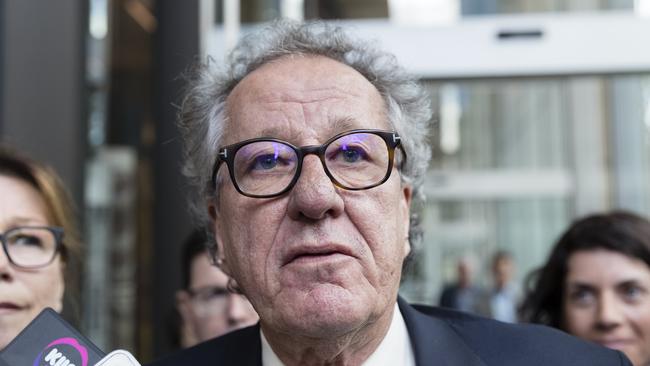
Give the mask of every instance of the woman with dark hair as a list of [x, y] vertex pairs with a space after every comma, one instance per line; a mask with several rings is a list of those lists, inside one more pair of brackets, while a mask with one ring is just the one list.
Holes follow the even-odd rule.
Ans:
[[68, 293], [72, 288], [69, 275], [75, 270], [74, 265], [78, 263], [80, 244], [73, 214], [71, 201], [59, 178], [53, 170], [39, 163], [26, 158], [0, 145], [0, 239], [2, 246], [0, 253], [0, 351], [40, 312], [48, 306], [59, 312], [63, 309], [64, 293]]
[[592, 215], [575, 221], [557, 242], [544, 266], [529, 276], [526, 297], [520, 309], [521, 320], [556, 327], [574, 335], [624, 352], [635, 366], [650, 366], [650, 221], [632, 213], [618, 211], [609, 213]]

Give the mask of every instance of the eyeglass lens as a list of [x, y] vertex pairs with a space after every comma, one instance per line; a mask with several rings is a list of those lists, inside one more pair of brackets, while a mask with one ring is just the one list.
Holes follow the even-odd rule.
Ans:
[[13, 263], [19, 266], [30, 267], [36, 267], [48, 264], [56, 254], [56, 237], [54, 233], [46, 228], [30, 228], [27, 227], [11, 229], [4, 234], [4, 244], [8, 254]]
[[[363, 133], [359, 132], [341, 136], [327, 145], [324, 154], [324, 160], [326, 168], [336, 181], [341, 185], [347, 188], [364, 188], [378, 183], [385, 177], [389, 164], [389, 154], [387, 145], [381, 136], [371, 133]], [[241, 147], [235, 154], [234, 161], [235, 179], [240, 189], [248, 194], [265, 195], [271, 195], [280, 192], [289, 186], [298, 169], [298, 153], [292, 146], [276, 141], [255, 141]]]

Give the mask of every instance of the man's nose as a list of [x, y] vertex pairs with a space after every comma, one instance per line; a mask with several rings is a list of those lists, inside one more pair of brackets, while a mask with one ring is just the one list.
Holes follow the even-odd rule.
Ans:
[[596, 326], [599, 330], [606, 331], [614, 328], [621, 324], [624, 316], [620, 301], [619, 301], [614, 294], [603, 294], [599, 300], [596, 315]]
[[297, 181], [290, 194], [290, 201], [288, 209], [290, 217], [297, 220], [304, 219], [319, 220], [329, 215], [335, 217], [341, 214], [344, 209], [344, 203], [334, 184], [325, 172], [325, 169], [317, 155], [307, 155], [304, 159], [301, 173]]

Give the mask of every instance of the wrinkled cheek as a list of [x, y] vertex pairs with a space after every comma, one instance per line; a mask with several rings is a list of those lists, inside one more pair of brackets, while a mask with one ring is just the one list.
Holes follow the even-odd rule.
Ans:
[[232, 276], [242, 291], [247, 294], [255, 296], [260, 293], [260, 286], [263, 286], [266, 280], [267, 256], [260, 256], [260, 249], [253, 244], [259, 241], [249, 232], [240, 231], [236, 236], [231, 239], [230, 245], [227, 249], [227, 254], [226, 259], [232, 272]]
[[223, 238], [223, 243], [220, 244], [223, 246], [225, 260], [231, 269], [234, 275], [240, 272], [238, 264], [248, 256], [250, 258], [252, 238], [250, 236], [250, 227], [246, 227], [243, 223], [245, 219], [235, 214], [231, 215], [224, 214], [217, 225], [216, 230], [220, 232], [219, 236]]
[[242, 265], [242, 275], [246, 276], [252, 285], [263, 291], [272, 293], [277, 292], [277, 285], [280, 268], [279, 269], [278, 257], [281, 250], [281, 246], [285, 244], [282, 240], [278, 238], [279, 234], [282, 230], [282, 216], [277, 213], [277, 210], [260, 210], [251, 217], [248, 217], [248, 225], [241, 227], [241, 231], [246, 233], [241, 236], [238, 242], [241, 246], [239, 254]]
[[380, 269], [378, 276], [380, 276], [380, 282], [382, 287], [387, 288], [385, 287], [391, 288], [399, 285], [399, 279], [401, 276], [402, 265], [401, 254], [401, 250], [399, 253], [395, 253], [395, 257], [391, 259], [389, 263], [385, 267]]

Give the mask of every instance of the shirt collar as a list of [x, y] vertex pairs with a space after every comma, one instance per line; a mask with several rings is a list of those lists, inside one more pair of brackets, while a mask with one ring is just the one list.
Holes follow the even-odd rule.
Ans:
[[[404, 319], [399, 309], [397, 304], [395, 304], [391, 324], [386, 335], [377, 348], [363, 364], [363, 366], [373, 366], [394, 365], [415, 366], [413, 350]], [[260, 327], [260, 332], [262, 348], [262, 366], [285, 366], [282, 362], [271, 348]]]

